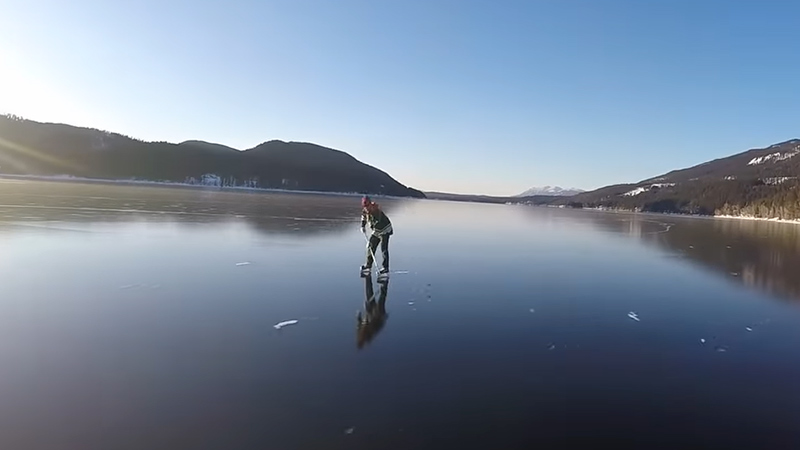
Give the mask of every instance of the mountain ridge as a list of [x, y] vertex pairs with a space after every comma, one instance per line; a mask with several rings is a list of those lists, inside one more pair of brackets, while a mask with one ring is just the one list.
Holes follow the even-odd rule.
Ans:
[[384, 171], [360, 161], [343, 151], [305, 142], [265, 141], [249, 149], [239, 150], [222, 144], [190, 139], [177, 144], [160, 141], [147, 142], [118, 133], [57, 123], [44, 123], [7, 115], [0, 117], [0, 174], [43, 176], [69, 176], [92, 179], [164, 181], [191, 184], [324, 192], [344, 192], [405, 197], [424, 198], [423, 192], [401, 184]]
[[512, 196], [498, 196], [475, 194], [460, 194], [432, 191], [424, 191], [427, 199], [434, 200], [479, 203], [504, 204], [520, 204], [543, 205], [551, 204], [560, 197], [549, 195], [538, 195], [522, 197]]
[[677, 213], [704, 215], [726, 215], [793, 220], [800, 218], [800, 139], [790, 139], [767, 147], [751, 149], [722, 158], [718, 158], [686, 168], [673, 170], [658, 176], [645, 179], [639, 182], [611, 185], [558, 200], [557, 204], [564, 206], [617, 209], [639, 211]]

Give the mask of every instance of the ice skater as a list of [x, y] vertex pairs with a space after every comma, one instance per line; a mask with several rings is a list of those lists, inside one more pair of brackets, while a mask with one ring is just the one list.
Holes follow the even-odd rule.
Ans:
[[387, 276], [389, 272], [389, 239], [393, 232], [392, 224], [390, 220], [377, 203], [373, 202], [368, 196], [363, 196], [362, 202], [361, 230], [363, 234], [365, 230], [365, 226], [368, 221], [372, 230], [372, 235], [368, 238], [366, 257], [366, 264], [360, 267], [362, 272], [371, 272], [376, 250], [379, 243], [381, 244], [382, 262], [382, 267], [379, 274], [381, 276]]

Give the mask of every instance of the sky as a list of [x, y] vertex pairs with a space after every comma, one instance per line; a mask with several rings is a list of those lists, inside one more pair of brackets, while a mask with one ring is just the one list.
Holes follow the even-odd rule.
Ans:
[[800, 34], [793, 22], [800, 16], [800, 2], [765, 0], [580, 0], [284, 0], [170, 1], [0, 0], [0, 111], [31, 119], [98, 128], [148, 140], [179, 142], [196, 138], [245, 150], [272, 139], [312, 142], [344, 151], [389, 173], [400, 182], [422, 190], [511, 195], [533, 186], [552, 185], [590, 189], [616, 183], [639, 181], [665, 172], [800, 136]]

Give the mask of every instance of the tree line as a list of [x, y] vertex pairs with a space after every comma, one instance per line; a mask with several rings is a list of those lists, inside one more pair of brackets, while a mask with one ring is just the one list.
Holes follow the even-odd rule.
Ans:
[[620, 209], [647, 212], [692, 214], [697, 215], [721, 215], [750, 216], [760, 218], [775, 218], [787, 220], [800, 219], [800, 182], [796, 179], [786, 179], [779, 183], [765, 182], [761, 179], [749, 180], [693, 181], [682, 183], [675, 186], [655, 187], [637, 195], [612, 195], [600, 198], [585, 198], [580, 202], [567, 200], [564, 204], [571, 207]]

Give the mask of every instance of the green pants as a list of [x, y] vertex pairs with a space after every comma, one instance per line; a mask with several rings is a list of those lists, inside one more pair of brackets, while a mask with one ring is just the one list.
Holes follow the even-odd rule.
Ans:
[[388, 271], [389, 267], [389, 234], [379, 235], [373, 234], [370, 238], [367, 246], [366, 265], [367, 267], [371, 267], [374, 260], [373, 255], [374, 255], [379, 243], [381, 244], [382, 260], [382, 268]]

